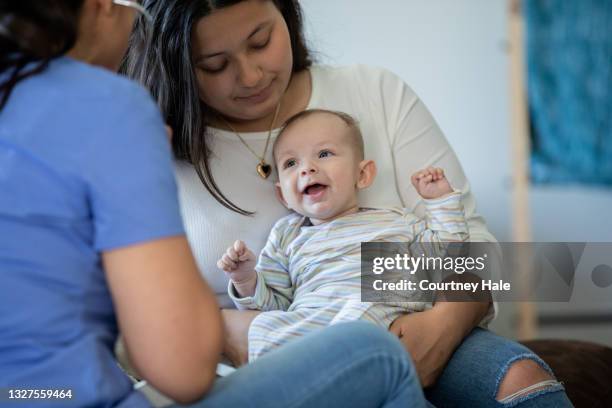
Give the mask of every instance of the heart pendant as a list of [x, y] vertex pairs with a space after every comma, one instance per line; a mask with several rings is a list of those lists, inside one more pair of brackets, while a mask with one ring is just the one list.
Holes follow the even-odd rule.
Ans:
[[256, 170], [260, 177], [264, 179], [267, 179], [271, 173], [272, 167], [271, 169], [271, 165], [267, 164], [264, 162], [260, 162], [257, 166]]

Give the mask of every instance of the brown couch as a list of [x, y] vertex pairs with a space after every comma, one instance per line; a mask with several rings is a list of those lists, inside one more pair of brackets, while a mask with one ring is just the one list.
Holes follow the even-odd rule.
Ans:
[[568, 340], [531, 340], [522, 343], [540, 356], [546, 362], [550, 365], [558, 379], [564, 383], [569, 398], [577, 408], [612, 408], [612, 348], [587, 342]]

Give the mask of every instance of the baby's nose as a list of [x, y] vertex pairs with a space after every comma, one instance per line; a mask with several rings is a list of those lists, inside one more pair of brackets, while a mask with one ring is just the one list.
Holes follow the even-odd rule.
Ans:
[[315, 166], [307, 165], [302, 168], [301, 174], [304, 176], [308, 175], [309, 174], [313, 174], [317, 172], [317, 170]]

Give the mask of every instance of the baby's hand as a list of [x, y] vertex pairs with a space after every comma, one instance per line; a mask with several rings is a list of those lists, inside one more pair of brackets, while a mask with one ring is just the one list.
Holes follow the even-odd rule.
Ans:
[[248, 249], [243, 241], [237, 240], [233, 246], [229, 247], [224, 255], [218, 260], [217, 265], [219, 268], [224, 270], [228, 276], [236, 285], [241, 286], [248, 283], [256, 283], [256, 275], [255, 268], [256, 258], [252, 251]]
[[428, 167], [427, 169], [418, 171], [411, 176], [411, 181], [418, 193], [425, 199], [434, 199], [453, 192], [453, 190], [445, 176], [444, 171], [440, 168]]

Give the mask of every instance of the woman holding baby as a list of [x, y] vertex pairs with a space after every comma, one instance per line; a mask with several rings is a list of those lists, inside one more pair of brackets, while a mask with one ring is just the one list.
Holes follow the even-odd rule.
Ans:
[[[443, 168], [452, 185], [461, 192], [471, 239], [477, 241], [494, 241], [483, 220], [475, 211], [475, 201], [457, 158], [425, 106], [404, 82], [388, 71], [361, 66], [331, 67], [312, 64], [302, 33], [300, 8], [297, 0], [187, 1], [146, 0], [143, 5], [153, 15], [154, 29], [148, 31], [140, 18], [123, 70], [150, 90], [158, 102], [168, 123], [174, 130], [172, 145], [176, 157], [181, 209], [187, 234], [198, 265], [217, 295], [222, 307], [231, 307], [227, 294], [227, 277], [217, 268], [216, 261], [237, 238], [243, 239], [256, 254], [260, 251], [273, 224], [288, 211], [275, 197], [271, 145], [281, 124], [293, 115], [306, 109], [322, 108], [345, 112], [357, 119], [364, 137], [366, 156], [378, 164], [378, 179], [359, 196], [361, 207], [406, 207], [423, 216], [423, 205], [411, 185], [410, 176], [418, 169], [434, 166]], [[438, 302], [429, 310], [400, 317], [391, 326], [413, 358], [429, 400], [437, 405], [498, 406], [502, 400], [527, 406], [564, 406], [569, 404], [561, 385], [553, 381], [550, 373], [538, 358], [520, 345], [475, 327], [488, 321], [493, 315], [492, 305], [482, 303], [452, 303]], [[226, 310], [224, 314], [228, 336], [224, 350], [235, 360], [245, 361], [248, 327], [258, 313]]]

